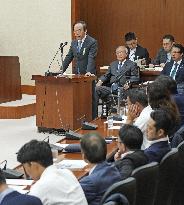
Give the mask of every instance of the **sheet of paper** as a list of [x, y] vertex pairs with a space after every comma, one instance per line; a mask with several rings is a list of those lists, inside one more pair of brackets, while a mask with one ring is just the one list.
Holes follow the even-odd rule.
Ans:
[[13, 185], [9, 185], [9, 188], [11, 188], [23, 194], [24, 194], [28, 192], [29, 192], [29, 190], [25, 190], [25, 188], [28, 186], [19, 186]]
[[67, 147], [69, 144], [66, 144], [57, 143], [53, 144], [63, 148]]
[[76, 169], [80, 169], [84, 168], [87, 164], [84, 160], [64, 160], [60, 162], [56, 165], [58, 168]]
[[6, 183], [9, 185], [19, 185], [22, 186], [20, 185], [25, 186], [29, 185], [30, 186], [33, 182], [33, 180], [19, 179], [6, 179]]
[[113, 127], [107, 129], [111, 130], [118, 130], [122, 127], [120, 126], [111, 126]]

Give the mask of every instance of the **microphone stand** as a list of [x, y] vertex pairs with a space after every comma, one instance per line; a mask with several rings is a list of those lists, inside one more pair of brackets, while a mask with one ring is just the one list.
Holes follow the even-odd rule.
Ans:
[[62, 76], [63, 74], [63, 47], [60, 48], [61, 52], [61, 63], [60, 70]]

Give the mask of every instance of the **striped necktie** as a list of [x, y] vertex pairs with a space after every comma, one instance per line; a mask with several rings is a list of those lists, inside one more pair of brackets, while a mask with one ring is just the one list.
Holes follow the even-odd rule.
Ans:
[[174, 65], [174, 68], [170, 74], [170, 77], [174, 78], [175, 77], [178, 65], [176, 62]]
[[82, 40], [78, 40], [78, 52], [80, 52], [82, 44]]

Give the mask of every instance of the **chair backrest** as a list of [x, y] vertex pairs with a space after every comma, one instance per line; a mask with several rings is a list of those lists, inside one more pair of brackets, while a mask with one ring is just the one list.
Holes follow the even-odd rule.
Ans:
[[184, 141], [184, 124], [181, 128], [180, 126], [180, 129], [176, 131], [172, 138], [171, 145], [172, 148], [177, 148], [175, 147], [179, 146], [180, 143]]
[[126, 179], [121, 181], [114, 184], [110, 187], [108, 189], [105, 193], [103, 197], [102, 196], [101, 204], [105, 204], [104, 203], [108, 197], [112, 195], [112, 194], [119, 193], [124, 195], [128, 200], [130, 205], [135, 205], [136, 197], [136, 182], [135, 178], [131, 177], [130, 177]]
[[151, 163], [137, 168], [133, 171], [131, 176], [135, 178], [136, 180], [136, 205], [152, 205], [154, 204], [154, 200], [156, 195], [158, 178], [159, 170], [159, 165], [157, 162], [153, 162]]
[[178, 167], [178, 150], [175, 148], [173, 148], [170, 152], [166, 154], [162, 160], [161, 160], [159, 168], [159, 175], [157, 192], [155, 201], [155, 205], [170, 205], [174, 190], [175, 183], [177, 179]]
[[128, 199], [123, 195], [119, 193], [115, 193], [117, 194], [113, 194], [108, 197], [103, 205], [129, 205]]

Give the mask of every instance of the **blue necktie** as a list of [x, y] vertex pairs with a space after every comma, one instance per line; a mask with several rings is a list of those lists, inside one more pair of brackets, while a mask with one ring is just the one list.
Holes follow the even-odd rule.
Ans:
[[82, 40], [78, 40], [78, 47], [77, 45], [78, 49], [78, 52], [80, 52], [82, 43]]
[[122, 64], [122, 62], [119, 62], [117, 70], [118, 72], [121, 68]]
[[170, 77], [174, 78], [176, 74], [176, 72], [178, 65], [176, 62], [174, 65], [174, 68], [170, 74]]

